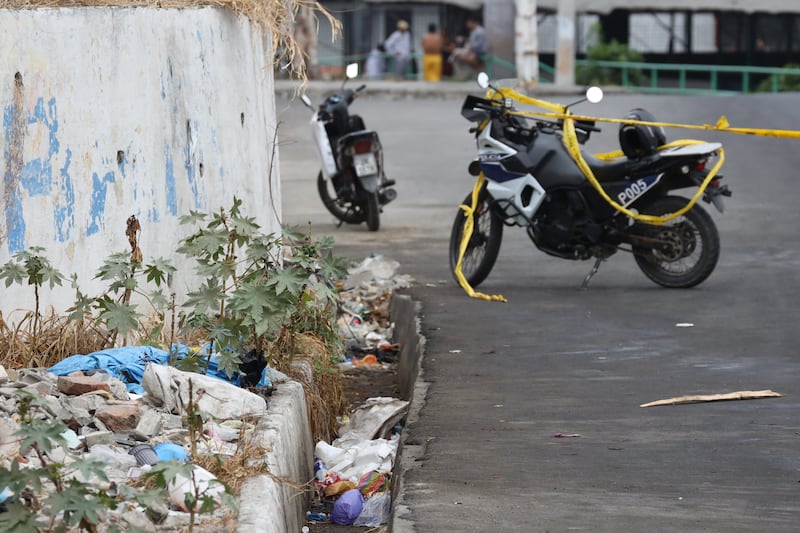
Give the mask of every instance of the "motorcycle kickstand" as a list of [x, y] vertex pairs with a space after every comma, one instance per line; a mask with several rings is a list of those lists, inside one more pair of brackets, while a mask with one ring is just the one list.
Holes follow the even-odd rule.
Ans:
[[598, 271], [599, 267], [603, 260], [601, 258], [597, 258], [594, 265], [583, 281], [580, 288], [582, 290], [586, 290], [588, 287], [590, 281], [593, 277]]

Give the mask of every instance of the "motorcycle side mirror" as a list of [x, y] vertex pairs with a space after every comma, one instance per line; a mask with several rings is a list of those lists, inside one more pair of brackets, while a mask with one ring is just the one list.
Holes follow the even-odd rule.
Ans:
[[489, 86], [489, 76], [484, 72], [480, 72], [477, 77], [477, 82], [479, 86], [483, 89], [487, 89]]
[[351, 63], [346, 66], [345, 72], [347, 79], [352, 79], [357, 77], [359, 73], [359, 67], [358, 63]]
[[600, 87], [594, 86], [587, 88], [586, 94], [586, 98], [589, 102], [595, 104], [603, 100], [604, 94], [603, 90]]
[[301, 101], [308, 107], [313, 110], [313, 107], [312, 102], [310, 98], [307, 94], [303, 94], [302, 96], [301, 94]]

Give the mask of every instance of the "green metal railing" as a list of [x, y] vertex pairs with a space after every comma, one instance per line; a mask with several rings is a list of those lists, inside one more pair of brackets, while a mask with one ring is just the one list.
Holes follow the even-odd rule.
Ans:
[[[754, 79], [769, 79], [768, 87], [771, 92], [779, 92], [781, 78], [796, 77], [800, 80], [800, 68], [681, 64], [576, 60], [576, 68], [596, 67], [615, 72], [620, 86], [630, 90], [644, 92], [693, 94], [704, 93], [724, 94], [729, 93], [750, 93], [754, 88]], [[485, 61], [485, 68], [490, 77], [494, 77], [499, 71], [514, 74], [516, 69], [514, 64], [496, 56], [486, 56]], [[318, 63], [323, 66], [338, 67], [355, 61], [363, 65], [366, 55], [349, 55], [320, 58]], [[555, 78], [555, 68], [545, 63], [539, 63], [539, 74], [539, 83], [552, 83]], [[725, 77], [727, 85], [738, 85], [738, 89], [721, 88], [720, 77]], [[410, 67], [406, 74], [406, 79], [418, 79], [419, 70], [415, 74]], [[387, 74], [392, 72], [393, 57], [387, 55]], [[415, 54], [417, 66], [421, 68], [422, 54]], [[645, 83], [635, 83], [635, 78], [645, 79]]]
[[[714, 65], [678, 64], [577, 60], [576, 64], [579, 68], [592, 66], [619, 71], [622, 87], [649, 92], [678, 92], [682, 93], [699, 92], [740, 92], [747, 93], [752, 91], [754, 78], [765, 78], [770, 80], [769, 86], [772, 93], [780, 90], [780, 77], [785, 76], [800, 76], [800, 69], [792, 68]], [[740, 90], [721, 90], [719, 78], [721, 74], [739, 78]], [[631, 74], [635, 72], [647, 74], [647, 85], [632, 84]], [[667, 75], [672, 84], [677, 80], [677, 86], [666, 86], [661, 83]], [[704, 84], [702, 79], [706, 76], [698, 76], [701, 73], [708, 76]], [[696, 74], [690, 77], [690, 73]]]

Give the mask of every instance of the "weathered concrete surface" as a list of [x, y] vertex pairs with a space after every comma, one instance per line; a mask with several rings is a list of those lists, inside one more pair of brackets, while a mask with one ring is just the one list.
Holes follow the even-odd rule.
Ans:
[[256, 443], [268, 450], [264, 458], [271, 474], [248, 479], [241, 490], [237, 532], [242, 533], [277, 533], [300, 530], [305, 521], [307, 501], [301, 486], [313, 477], [313, 446], [303, 385], [296, 382], [281, 383], [270, 398], [267, 413], [256, 428], [258, 437]]
[[[177, 218], [193, 210], [214, 210], [231, 204], [234, 194], [244, 200], [244, 208], [269, 232], [278, 229], [281, 202], [277, 166], [271, 167], [276, 129], [272, 71], [264, 33], [245, 18], [224, 9], [208, 8], [175, 9], [81, 7], [48, 9], [0, 10], [0, 104], [2, 111], [0, 150], [0, 265], [12, 254], [30, 246], [44, 246], [53, 264], [67, 275], [77, 271], [83, 293], [96, 293], [95, 270], [110, 252], [129, 250], [124, 231], [126, 218], [136, 214], [142, 226], [139, 242], [146, 260], [171, 255], [182, 232]], [[30, 300], [29, 289], [6, 288], [0, 305], [6, 312]], [[63, 309], [75, 293], [67, 287], [43, 292], [44, 301]], [[173, 284], [180, 294], [185, 286], [179, 272]]]

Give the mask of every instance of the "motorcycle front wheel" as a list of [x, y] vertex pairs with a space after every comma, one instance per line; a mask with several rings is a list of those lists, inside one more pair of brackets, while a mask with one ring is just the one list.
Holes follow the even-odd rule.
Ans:
[[330, 213], [339, 220], [345, 223], [354, 224], [359, 224], [365, 220], [365, 213], [357, 206], [353, 206], [350, 202], [346, 201], [339, 197], [331, 180], [325, 180], [321, 171], [317, 178], [317, 184], [318, 192], [323, 204]]
[[[463, 258], [461, 271], [468, 282], [472, 287], [476, 287], [487, 278], [497, 259], [502, 241], [503, 223], [499, 216], [491, 208], [490, 197], [484, 186], [480, 191], [474, 217], [473, 232], [466, 246]], [[465, 211], [459, 209], [454, 221], [451, 233], [449, 248], [450, 270], [456, 280], [455, 269], [458, 261], [463, 232], [467, 217]], [[471, 194], [465, 198], [463, 204], [470, 206], [473, 199]]]
[[[657, 241], [650, 247], [634, 247], [635, 260], [641, 271], [650, 279], [661, 286], [669, 288], [688, 288], [698, 285], [710, 276], [718, 261], [720, 250], [719, 236], [712, 218], [700, 205], [695, 204], [687, 213], [662, 225], [655, 225], [636, 223], [633, 229], [635, 233]], [[682, 197], [666, 196], [657, 200], [641, 211], [649, 215], [664, 215], [675, 212], [686, 206], [688, 200]]]

